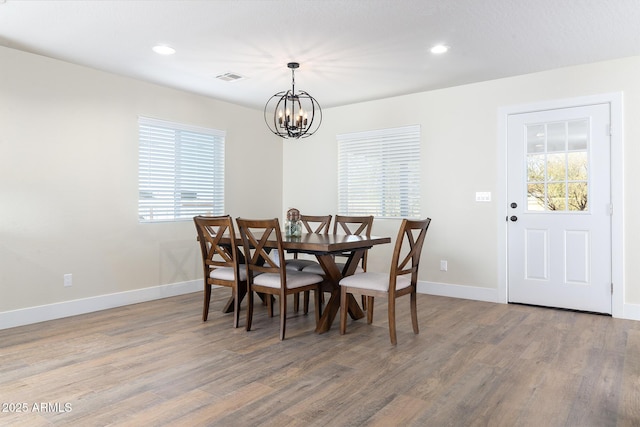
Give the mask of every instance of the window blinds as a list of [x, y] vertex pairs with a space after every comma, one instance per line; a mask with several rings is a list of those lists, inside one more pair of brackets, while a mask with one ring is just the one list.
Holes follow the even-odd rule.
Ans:
[[217, 130], [196, 127], [143, 117], [139, 117], [139, 194], [138, 213], [140, 222], [172, 221], [192, 218], [196, 215], [222, 215], [224, 211], [224, 154], [225, 132]]
[[404, 127], [338, 135], [338, 179], [339, 211], [341, 215], [371, 215], [384, 218], [420, 218], [420, 125], [413, 125]]

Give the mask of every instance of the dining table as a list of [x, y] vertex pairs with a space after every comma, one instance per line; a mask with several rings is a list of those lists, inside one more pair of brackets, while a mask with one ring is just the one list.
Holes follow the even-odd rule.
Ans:
[[[340, 280], [344, 277], [354, 274], [360, 261], [364, 256], [367, 250], [376, 245], [391, 243], [390, 237], [355, 235], [304, 233], [300, 236], [288, 236], [282, 235], [283, 250], [289, 253], [303, 253], [315, 256], [324, 272], [325, 279], [322, 290], [331, 294], [323, 310], [316, 327], [316, 333], [323, 333], [329, 330], [340, 308]], [[348, 298], [348, 312], [353, 319], [359, 319], [365, 316], [354, 296], [349, 293]], [[336, 261], [336, 254], [348, 255], [342, 269]], [[268, 241], [265, 246], [273, 249], [277, 248], [277, 242], [275, 238]], [[225, 306], [224, 311], [233, 310], [233, 298]], [[241, 250], [242, 246], [241, 239], [237, 237], [237, 245]]]

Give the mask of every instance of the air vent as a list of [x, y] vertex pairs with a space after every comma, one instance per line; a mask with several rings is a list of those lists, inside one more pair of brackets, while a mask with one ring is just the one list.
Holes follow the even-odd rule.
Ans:
[[216, 78], [226, 82], [232, 82], [244, 79], [245, 77], [236, 73], [228, 72], [223, 74], [216, 76]]

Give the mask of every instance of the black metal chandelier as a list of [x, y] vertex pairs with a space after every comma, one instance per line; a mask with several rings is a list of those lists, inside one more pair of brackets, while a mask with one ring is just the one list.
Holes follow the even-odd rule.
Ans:
[[270, 130], [276, 135], [285, 138], [291, 138], [296, 139], [309, 137], [317, 131], [322, 121], [322, 112], [319, 104], [311, 95], [304, 91], [295, 92], [295, 69], [299, 68], [299, 63], [295, 62], [291, 62], [286, 65], [291, 69], [292, 75], [292, 86], [291, 90], [283, 91], [277, 93], [270, 98], [265, 105], [264, 114], [265, 121]]

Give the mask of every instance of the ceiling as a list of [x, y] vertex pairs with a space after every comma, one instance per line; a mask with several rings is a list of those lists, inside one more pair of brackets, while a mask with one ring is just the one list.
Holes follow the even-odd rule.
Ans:
[[[302, 64], [295, 74], [296, 88], [311, 93], [324, 108], [535, 72], [567, 66], [640, 55], [640, 0], [223, 0], [142, 1], [132, 0], [40, 1], [0, 0], [0, 45], [196, 93], [261, 110], [270, 95], [291, 87], [291, 73], [286, 64], [293, 60]], [[170, 56], [158, 56], [151, 49], [156, 43], [175, 47], [177, 52]], [[226, 83], [215, 77], [226, 73], [237, 73], [245, 78]], [[432, 55], [429, 48], [440, 43], [450, 46], [449, 53]]]

